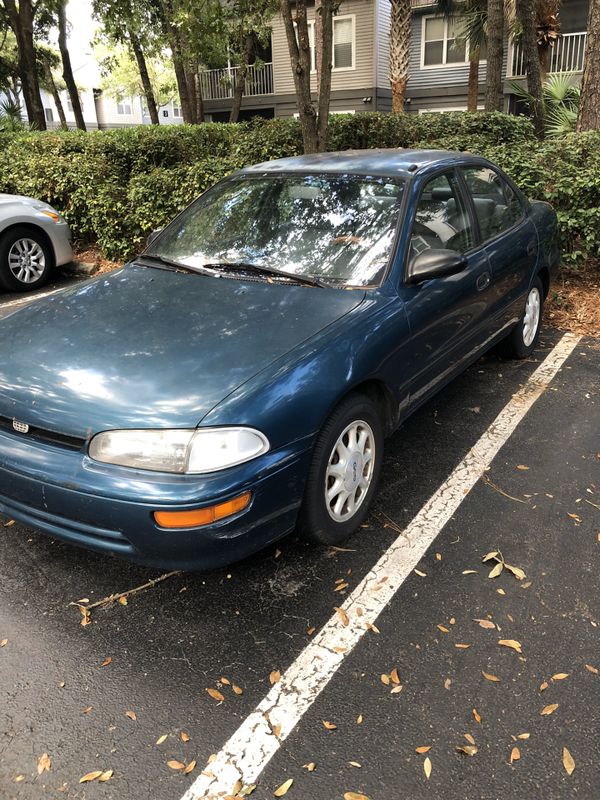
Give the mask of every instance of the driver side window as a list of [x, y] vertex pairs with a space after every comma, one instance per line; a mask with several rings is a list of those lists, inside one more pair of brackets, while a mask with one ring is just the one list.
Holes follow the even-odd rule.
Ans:
[[410, 250], [411, 258], [428, 249], [448, 249], [463, 254], [475, 245], [475, 237], [470, 218], [459, 190], [458, 182], [453, 172], [438, 175], [428, 181], [424, 187], [417, 206], [411, 237]]

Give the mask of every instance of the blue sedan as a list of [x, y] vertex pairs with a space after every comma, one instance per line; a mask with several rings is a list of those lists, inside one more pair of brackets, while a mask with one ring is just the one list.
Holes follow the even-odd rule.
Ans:
[[381, 470], [384, 441], [410, 413], [497, 342], [518, 359], [529, 356], [538, 340], [543, 303], [559, 259], [556, 216], [547, 203], [529, 201], [506, 175], [482, 157], [439, 151], [371, 150], [323, 154], [278, 160], [243, 169], [209, 189], [152, 239], [144, 253], [123, 268], [32, 303], [0, 320], [0, 334], [5, 344], [0, 369], [0, 511], [59, 539], [161, 568], [210, 568], [240, 559], [294, 530], [320, 544], [338, 544], [359, 528], [366, 516]]

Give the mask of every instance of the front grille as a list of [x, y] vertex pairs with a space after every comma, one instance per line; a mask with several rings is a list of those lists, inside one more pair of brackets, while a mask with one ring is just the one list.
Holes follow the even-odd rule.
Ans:
[[0, 416], [0, 429], [10, 432], [16, 436], [61, 446], [73, 450], [81, 450], [85, 444], [85, 439], [66, 435], [40, 428], [30, 426], [27, 433], [18, 433], [13, 426], [13, 419], [8, 417]]

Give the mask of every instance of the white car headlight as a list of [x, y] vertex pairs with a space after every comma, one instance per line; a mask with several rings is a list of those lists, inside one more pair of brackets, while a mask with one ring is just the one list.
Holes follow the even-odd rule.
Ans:
[[268, 451], [269, 443], [266, 437], [257, 430], [242, 427], [171, 430], [119, 430], [102, 432], [93, 437], [89, 446], [89, 457], [97, 461], [142, 469], [174, 473], [192, 474], [213, 472], [246, 462]]

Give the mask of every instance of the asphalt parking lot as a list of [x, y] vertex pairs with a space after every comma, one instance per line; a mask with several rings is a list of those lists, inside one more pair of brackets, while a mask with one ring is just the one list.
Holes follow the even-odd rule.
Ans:
[[[532, 375], [561, 339], [561, 333], [545, 328], [535, 359], [509, 362], [492, 352], [415, 414], [388, 443], [381, 484], [367, 526], [341, 549], [319, 549], [290, 538], [237, 565], [205, 574], [175, 574], [153, 585], [160, 574], [55, 542], [3, 517], [0, 523], [0, 796], [21, 800], [53, 797], [175, 800], [240, 794], [263, 800], [292, 778], [286, 797], [307, 800], [426, 798], [465, 799], [600, 797], [599, 623], [600, 511], [600, 340], [579, 339], [559, 370], [505, 440], [482, 478], [461, 492], [454, 511], [403, 579], [378, 577], [376, 585], [388, 599], [350, 645], [336, 645], [308, 664], [305, 648], [333, 624], [350, 637], [358, 619], [344, 620], [344, 605], [380, 559], [385, 558], [476, 443], [484, 439], [507, 404], [518, 408]], [[259, 772], [255, 780], [222, 791], [223, 745], [245, 727], [256, 706], [297, 666], [326, 675], [318, 689], [283, 698], [284, 717], [267, 719], [269, 737], [258, 729], [247, 752], [235, 754], [244, 775]], [[147, 584], [146, 588], [92, 609], [88, 626], [74, 601], [87, 605]], [[78, 782], [87, 773], [110, 773], [107, 781]]]

